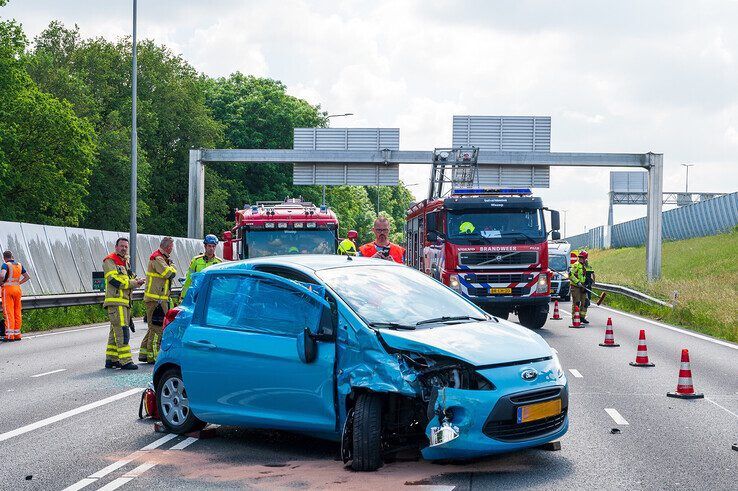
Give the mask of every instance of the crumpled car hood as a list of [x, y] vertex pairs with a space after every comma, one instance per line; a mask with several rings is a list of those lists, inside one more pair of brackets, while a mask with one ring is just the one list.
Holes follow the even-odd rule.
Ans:
[[475, 366], [487, 365], [534, 359], [553, 355], [551, 349], [542, 337], [526, 328], [507, 321], [500, 320], [499, 322], [489, 321], [459, 324], [443, 324], [411, 331], [380, 329], [381, 337], [388, 346], [396, 349], [416, 352], [429, 355], [440, 355], [456, 358]]

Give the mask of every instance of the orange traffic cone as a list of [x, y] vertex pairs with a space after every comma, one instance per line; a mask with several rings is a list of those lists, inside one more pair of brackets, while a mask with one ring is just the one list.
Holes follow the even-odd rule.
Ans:
[[632, 366], [641, 367], [653, 367], [656, 365], [649, 362], [649, 361], [645, 336], [645, 330], [640, 330], [638, 347], [637, 354], [635, 362], [628, 363]]
[[681, 364], [679, 374], [678, 383], [676, 391], [667, 393], [668, 397], [682, 398], [689, 399], [703, 398], [704, 394], [695, 392], [693, 384], [690, 366], [689, 353], [687, 349], [683, 349], [681, 356]]
[[556, 300], [554, 304], [554, 308], [553, 317], [549, 318], [552, 320], [562, 320], [562, 318], [560, 315], [559, 311], [559, 307], [558, 300]]
[[599, 346], [606, 347], [619, 347], [620, 345], [615, 343], [614, 337], [614, 333], [612, 325], [612, 321], [611, 318], [608, 318], [607, 323], [605, 338], [604, 342], [599, 344]]
[[582, 328], [585, 327], [581, 324], [580, 319], [579, 309], [578, 306], [574, 306], [572, 320], [572, 325], [568, 326], [571, 328]]

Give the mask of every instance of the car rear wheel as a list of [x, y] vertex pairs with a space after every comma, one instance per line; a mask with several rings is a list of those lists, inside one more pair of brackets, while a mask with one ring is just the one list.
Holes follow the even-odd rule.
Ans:
[[167, 370], [160, 379], [156, 389], [157, 403], [160, 417], [162, 422], [167, 428], [171, 432], [180, 434], [198, 430], [203, 428], [206, 424], [195, 417], [190, 408], [189, 400], [185, 389], [180, 370], [175, 368]]
[[382, 400], [377, 394], [360, 394], [357, 398], [354, 408], [353, 419], [353, 457], [351, 467], [357, 471], [374, 471], [380, 468], [383, 463], [381, 452], [382, 418]]

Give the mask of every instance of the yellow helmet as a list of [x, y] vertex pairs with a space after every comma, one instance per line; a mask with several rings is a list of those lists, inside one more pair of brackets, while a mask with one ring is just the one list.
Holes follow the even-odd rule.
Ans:
[[475, 229], [474, 225], [470, 222], [466, 221], [460, 224], [459, 228], [459, 232], [463, 234], [470, 234], [474, 233]]

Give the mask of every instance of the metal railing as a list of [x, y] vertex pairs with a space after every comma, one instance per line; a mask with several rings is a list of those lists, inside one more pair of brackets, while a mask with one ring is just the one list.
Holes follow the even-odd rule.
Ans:
[[[49, 295], [31, 295], [22, 297], [22, 306], [23, 310], [37, 309], [57, 307], [65, 307], [89, 305], [102, 305], [105, 296], [105, 292], [85, 292], [80, 293]], [[137, 301], [144, 299], [144, 289], [133, 290], [132, 298]], [[181, 288], [172, 289], [172, 297], [178, 298]], [[2, 302], [0, 298], [0, 306]]]
[[604, 292], [620, 294], [648, 304], [655, 304], [673, 309], [673, 305], [664, 301], [660, 300], [638, 291], [624, 286], [597, 282], [593, 287], [594, 289], [604, 291]]

